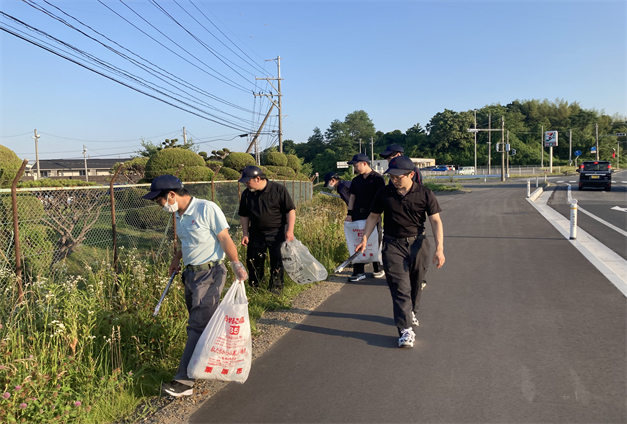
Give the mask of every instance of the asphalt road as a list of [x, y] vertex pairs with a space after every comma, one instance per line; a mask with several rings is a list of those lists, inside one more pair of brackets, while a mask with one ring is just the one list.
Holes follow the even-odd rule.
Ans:
[[229, 384], [199, 408], [190, 421], [197, 423], [221, 422], [300, 423], [334, 422], [395, 423], [405, 422], [444, 423], [623, 423], [627, 421], [626, 298], [606, 279], [525, 200], [526, 188], [514, 185], [510, 188], [497, 187], [475, 188], [471, 194], [439, 196], [443, 212], [446, 263], [441, 270], [430, 269], [420, 311], [415, 348], [399, 350], [393, 321], [391, 300], [384, 280], [369, 279], [346, 285], [254, 362], [246, 384]]
[[[578, 206], [588, 212], [622, 230], [627, 232], [627, 212], [611, 208], [618, 207], [627, 209], [627, 171], [622, 171], [613, 174], [612, 192], [607, 192], [601, 189], [590, 189], [578, 190], [577, 182], [573, 183], [573, 179], [561, 179], [556, 182], [557, 186], [548, 203], [554, 209], [570, 220], [570, 208], [567, 198], [568, 184], [571, 184], [571, 197], [578, 200]], [[627, 260], [627, 237], [619, 232], [580, 211], [578, 215], [578, 226], [590, 234], [620, 256]]]

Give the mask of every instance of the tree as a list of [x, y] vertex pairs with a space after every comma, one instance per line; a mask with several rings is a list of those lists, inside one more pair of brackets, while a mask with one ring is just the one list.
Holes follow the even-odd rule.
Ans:
[[360, 137], [363, 143], [369, 142], [371, 137], [375, 137], [375, 128], [374, 124], [366, 112], [362, 110], [357, 110], [347, 115], [344, 120], [347, 130], [347, 134], [353, 141], [357, 142]]
[[168, 148], [176, 148], [188, 150], [195, 152], [198, 150], [198, 146], [195, 145], [192, 139], [188, 139], [187, 144], [178, 143], [179, 139], [166, 139], [162, 143], [156, 144], [149, 140], [145, 140], [142, 138], [140, 143], [143, 148], [136, 151], [139, 156], [150, 157], [162, 150]]

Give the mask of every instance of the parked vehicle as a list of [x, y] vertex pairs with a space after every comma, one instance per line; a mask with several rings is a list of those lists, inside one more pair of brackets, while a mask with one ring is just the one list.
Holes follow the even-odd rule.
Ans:
[[464, 167], [459, 167], [459, 168], [457, 172], [460, 175], [475, 175], [475, 170], [474, 166], [468, 166]]
[[431, 170], [431, 171], [436, 172], [448, 172], [449, 170], [447, 166], [445, 165], [439, 165], [441, 166], [437, 166], [432, 169]]
[[611, 191], [612, 170], [611, 169], [611, 165], [609, 161], [584, 161], [580, 166], [579, 171], [580, 175], [579, 184], [579, 190], [588, 187], [598, 187], [603, 188], [607, 191]]

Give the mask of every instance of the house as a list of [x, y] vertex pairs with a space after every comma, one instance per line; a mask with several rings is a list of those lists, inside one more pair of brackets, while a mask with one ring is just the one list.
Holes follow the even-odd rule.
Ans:
[[[39, 160], [41, 178], [62, 179], [77, 179], [100, 183], [108, 183], [111, 176], [109, 171], [116, 163], [120, 163], [131, 160], [131, 158], [118, 158], [116, 159], [87, 159], [86, 162], [81, 159], [61, 159]], [[37, 180], [37, 163], [33, 161], [31, 166], [26, 169], [22, 180]], [[87, 179], [86, 176], [86, 167], [87, 169]]]

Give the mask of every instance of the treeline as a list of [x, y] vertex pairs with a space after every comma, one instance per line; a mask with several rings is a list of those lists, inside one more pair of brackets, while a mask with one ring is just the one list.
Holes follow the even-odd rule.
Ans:
[[[438, 164], [474, 165], [474, 134], [467, 131], [475, 126], [475, 110], [457, 112], [446, 109], [433, 116], [424, 128], [418, 123], [404, 132], [400, 130], [384, 133], [376, 130], [374, 124], [366, 112], [362, 110], [349, 113], [343, 121], [335, 119], [324, 133], [317, 126], [306, 143], [295, 143], [291, 140], [284, 140], [284, 152], [295, 154], [313, 165], [314, 170], [321, 173], [336, 170], [336, 162], [348, 160], [359, 151], [359, 138], [362, 142], [362, 152], [367, 151], [370, 157], [370, 138], [374, 137], [374, 153], [381, 153], [389, 143], [402, 145], [409, 157], [434, 158]], [[602, 111], [583, 109], [577, 102], [569, 103], [558, 98], [555, 102], [535, 100], [515, 101], [506, 105], [488, 105], [476, 110], [477, 128], [486, 130], [491, 116], [491, 128], [501, 129], [501, 116], [505, 122], [505, 132], [509, 131], [509, 143], [518, 153], [509, 160], [512, 165], [540, 164], [542, 159], [542, 129], [559, 131], [559, 146], [553, 149], [553, 159], [555, 165], [567, 165], [569, 158], [569, 131], [572, 130], [572, 142], [573, 160], [576, 149], [582, 151], [581, 160], [595, 159], [590, 148], [596, 145], [595, 134], [598, 125], [600, 159], [610, 160], [617, 143], [617, 137], [604, 137], [613, 134], [627, 132], [625, 117], [607, 115]], [[488, 132], [479, 132], [477, 136], [477, 166], [486, 166], [488, 162]], [[492, 132], [492, 165], [500, 165], [500, 155], [496, 151], [496, 143], [501, 141], [501, 132]], [[549, 148], [544, 149], [544, 163], [549, 164]], [[622, 160], [626, 147], [623, 143], [620, 151]], [[625, 142], [625, 136], [618, 139]]]

